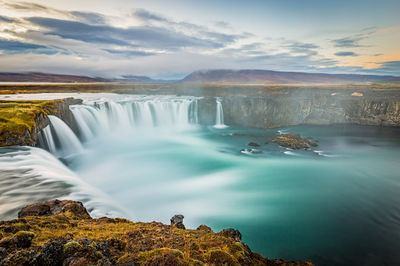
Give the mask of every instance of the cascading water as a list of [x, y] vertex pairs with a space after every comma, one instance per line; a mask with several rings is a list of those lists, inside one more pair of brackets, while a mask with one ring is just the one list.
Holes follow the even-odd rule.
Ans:
[[52, 153], [60, 157], [65, 157], [74, 154], [82, 153], [83, 149], [81, 142], [88, 142], [92, 140], [101, 133], [105, 133], [113, 131], [125, 132], [129, 130], [146, 129], [153, 128], [173, 130], [182, 130], [187, 129], [198, 122], [198, 109], [196, 97], [173, 96], [133, 96], [107, 95], [110, 97], [84, 98], [84, 104], [69, 106], [78, 127], [79, 139], [70, 128], [61, 120], [54, 116], [49, 116], [51, 124], [42, 131], [39, 136], [39, 146], [45, 148]]
[[49, 115], [50, 122], [51, 124], [44, 129], [40, 134], [39, 139], [39, 146], [43, 147], [47, 147], [50, 152], [56, 155], [61, 157], [65, 157], [74, 154], [78, 154], [83, 151], [83, 147], [79, 140], [72, 130], [62, 120], [55, 116]]
[[101, 132], [107, 132], [111, 130], [120, 130], [144, 128], [167, 128], [177, 130], [187, 129], [191, 124], [197, 124], [198, 120], [197, 115], [197, 99], [193, 97], [171, 97], [166, 96], [150, 97], [149, 96], [135, 97], [130, 96], [128, 99], [116, 100], [109, 99], [105, 100], [86, 101], [84, 105], [75, 105], [70, 107], [78, 126], [80, 138], [84, 141], [88, 141]]
[[223, 111], [222, 102], [221, 98], [216, 98], [216, 105], [217, 103], [216, 110], [216, 125], [215, 123], [214, 128], [217, 128], [222, 129], [227, 127], [224, 123], [224, 115]]

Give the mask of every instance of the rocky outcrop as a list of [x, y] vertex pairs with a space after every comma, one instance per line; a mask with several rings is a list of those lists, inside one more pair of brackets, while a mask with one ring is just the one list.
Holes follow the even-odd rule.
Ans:
[[170, 219], [171, 225], [177, 226], [176, 227], [181, 229], [185, 229], [185, 227], [183, 223], [184, 216], [180, 214], [176, 215], [175, 215]]
[[[0, 222], [0, 265], [165, 265], [313, 265], [309, 262], [290, 262], [265, 258], [258, 254], [251, 251], [248, 246], [241, 241], [241, 235], [239, 231], [234, 229], [225, 229], [218, 233], [214, 233], [209, 227], [202, 225], [195, 230], [181, 229], [174, 224], [170, 225], [155, 222], [147, 223], [134, 223], [128, 220], [119, 218], [112, 219], [106, 217], [95, 219], [89, 218], [81, 203], [72, 201], [59, 201], [55, 200], [26, 206], [20, 213], [20, 218], [13, 220]], [[183, 218], [177, 216], [174, 222], [183, 223]]]
[[81, 202], [79, 202], [68, 200], [62, 200], [64, 201], [56, 200], [51, 200], [49, 201], [36, 203], [25, 207], [18, 213], [18, 218], [21, 218], [29, 216], [46, 216], [57, 215], [61, 214], [68, 217], [76, 217], [80, 219], [89, 219], [91, 218], [89, 214], [86, 209]]
[[299, 134], [293, 133], [289, 133], [285, 134], [282, 134], [277, 136], [271, 140], [273, 142], [283, 147], [287, 147], [293, 149], [307, 149], [311, 147], [315, 147], [318, 146], [318, 142], [310, 137], [304, 138], [302, 138]]
[[[50, 122], [47, 115], [56, 115], [72, 128], [72, 130], [77, 131], [77, 125], [72, 113], [69, 108], [70, 105], [83, 103], [81, 99], [67, 98], [61, 100], [47, 101], [43, 103], [37, 102], [11, 102], [14, 104], [13, 109], [16, 113], [15, 116], [19, 115], [17, 121], [15, 122], [11, 119], [3, 122], [0, 126], [0, 146], [11, 146], [15, 145], [26, 146], [35, 146], [37, 142], [39, 132], [44, 128], [49, 125]], [[29, 110], [29, 115], [20, 115], [17, 112], [28, 113]], [[34, 106], [36, 108], [27, 108], [28, 105]], [[12, 123], [17, 123], [16, 126]]]

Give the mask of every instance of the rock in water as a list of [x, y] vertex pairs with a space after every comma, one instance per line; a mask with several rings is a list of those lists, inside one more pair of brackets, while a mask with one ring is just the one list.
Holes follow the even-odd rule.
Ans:
[[185, 227], [183, 223], [184, 216], [180, 214], [176, 215], [175, 215], [169, 220], [171, 221], [171, 225], [175, 225], [176, 227], [181, 229], [185, 229]]
[[295, 133], [286, 133], [288, 134], [283, 134], [276, 136], [273, 140], [272, 138], [272, 142], [276, 143], [281, 146], [286, 147], [288, 147], [292, 149], [307, 149], [311, 146], [315, 147], [318, 146], [318, 142], [314, 140], [310, 137], [303, 139], [299, 134]]
[[258, 147], [261, 145], [259, 143], [255, 142], [251, 141], [253, 142], [249, 142], [248, 145], [249, 146]]

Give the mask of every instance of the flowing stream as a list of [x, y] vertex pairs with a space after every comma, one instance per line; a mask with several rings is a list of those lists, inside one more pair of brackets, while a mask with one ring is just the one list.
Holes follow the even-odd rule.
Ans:
[[[167, 223], [174, 214], [181, 213], [185, 215], [184, 223], [190, 229], [206, 223], [216, 231], [230, 227], [239, 229], [248, 245], [265, 256], [293, 260], [310, 260], [321, 265], [400, 265], [400, 196], [398, 192], [400, 188], [400, 129], [353, 126], [301, 126], [261, 130], [224, 125], [221, 99], [216, 100], [216, 125], [198, 125], [198, 98], [181, 96], [151, 96], [100, 94], [69, 95], [84, 99], [83, 104], [70, 107], [77, 123], [77, 131], [73, 132], [64, 122], [51, 116], [51, 125], [41, 132], [40, 143], [42, 148], [14, 147], [0, 149], [0, 216], [12, 219], [20, 207], [35, 201], [57, 198], [69, 198], [83, 201], [93, 216], [120, 216], [139, 221], [159, 221]], [[292, 150], [280, 147], [270, 141], [274, 135], [287, 132], [294, 132], [317, 139], [321, 145], [309, 150]], [[261, 144], [254, 153], [247, 144], [251, 141]], [[52, 96], [35, 94], [36, 98]]]

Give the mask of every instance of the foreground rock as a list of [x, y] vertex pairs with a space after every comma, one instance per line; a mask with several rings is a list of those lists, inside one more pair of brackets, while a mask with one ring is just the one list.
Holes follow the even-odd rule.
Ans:
[[294, 133], [286, 133], [288, 134], [283, 134], [276, 136], [273, 140], [272, 138], [272, 142], [276, 143], [281, 146], [286, 147], [288, 147], [292, 149], [307, 149], [311, 147], [311, 146], [314, 147], [318, 146], [318, 142], [312, 139], [311, 137], [303, 138], [298, 134]]
[[22, 218], [28, 216], [48, 216], [62, 214], [67, 217], [73, 216], [73, 218], [88, 219], [92, 219], [86, 209], [81, 202], [79, 202], [68, 200], [62, 200], [64, 201], [56, 200], [50, 200], [52, 201], [41, 202], [30, 205], [23, 208], [18, 214], [18, 218]]
[[55, 200], [31, 205], [24, 208], [19, 214], [20, 218], [10, 221], [0, 221], [0, 265], [313, 265], [308, 262], [286, 262], [282, 260], [271, 260], [251, 251], [246, 244], [241, 242], [241, 235], [239, 231], [234, 229], [226, 229], [216, 234], [209, 227], [202, 225], [195, 230], [182, 229], [178, 228], [177, 223], [183, 225], [183, 215], [178, 215], [172, 219], [177, 224], [169, 225], [155, 222], [149, 223], [134, 223], [128, 220], [119, 218], [105, 218], [93, 219], [89, 216], [81, 203], [72, 201], [59, 201]]

